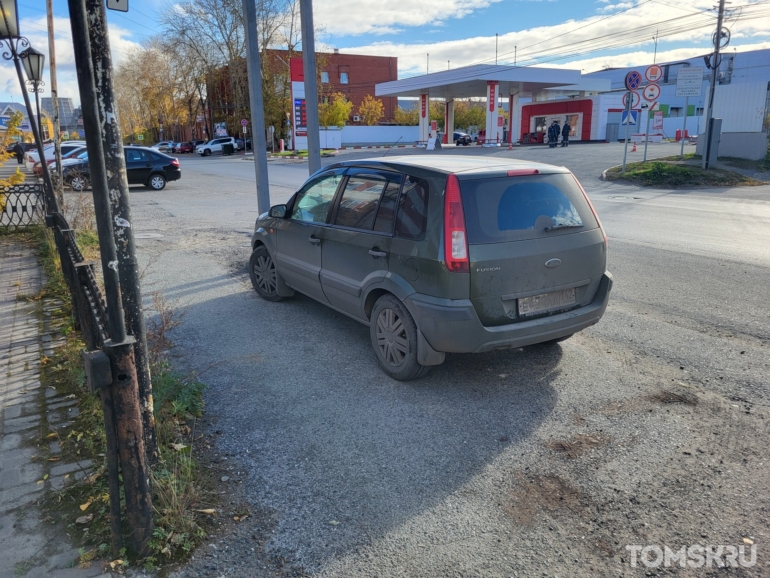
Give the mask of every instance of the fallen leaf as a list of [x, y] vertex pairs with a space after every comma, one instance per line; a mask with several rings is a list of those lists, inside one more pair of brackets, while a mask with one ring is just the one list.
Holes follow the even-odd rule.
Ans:
[[233, 519], [235, 521], [239, 521], [240, 519], [240, 517], [238, 516], [234, 516]]
[[45, 435], [45, 439], [50, 439], [56, 437], [57, 437], [58, 434], [56, 432], [52, 432], [54, 433], [51, 433], [46, 436]]
[[80, 505], [79, 508], [82, 510], [80, 511], [85, 511], [92, 504], [93, 500], [92, 496], [91, 498], [87, 499], [89, 500], [85, 503]]
[[44, 480], [38, 480], [37, 482], [38, 486], [39, 484], [43, 484], [44, 482]]
[[332, 520], [328, 522], [331, 525], [335, 526], [340, 524], [340, 522], [336, 520]]
[[753, 545], [754, 543], [754, 541], [749, 538], [745, 538], [744, 536], [743, 541], [744, 543], [748, 545]]
[[79, 433], [77, 436], [77, 437], [76, 441], [78, 442], [82, 439], [83, 435], [83, 433]]
[[76, 397], [76, 395], [75, 394], [71, 394], [66, 396], [65, 395], [65, 399], [75, 399]]
[[169, 446], [170, 447], [176, 451], [180, 451], [186, 448], [187, 446], [183, 444], [179, 443], [170, 443]]
[[102, 472], [96, 472], [88, 476], [84, 481], [84, 482], [89, 484], [93, 483], [100, 477], [101, 473]]
[[64, 477], [64, 479], [68, 479], [70, 476], [70, 474], [66, 474]]
[[211, 515], [216, 516], [216, 510], [214, 509], [200, 509], [195, 511], [202, 513]]
[[48, 479], [49, 475], [50, 474], [46, 474], [43, 476], [43, 480], [44, 480]]
[[47, 461], [58, 461], [62, 458], [58, 457], [51, 457], [53, 458], [48, 458]]
[[105, 493], [99, 498], [104, 502], [110, 501], [109, 500], [110, 496], [109, 493]]
[[81, 524], [86, 524], [90, 522], [93, 518], [93, 514], [83, 516], [79, 517], [76, 519], [76, 523]]

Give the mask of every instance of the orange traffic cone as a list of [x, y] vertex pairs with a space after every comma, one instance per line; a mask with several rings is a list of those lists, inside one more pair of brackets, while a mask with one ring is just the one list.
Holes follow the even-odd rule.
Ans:
[[637, 152], [636, 141], [635, 143], [634, 141], [632, 151], [630, 152]]

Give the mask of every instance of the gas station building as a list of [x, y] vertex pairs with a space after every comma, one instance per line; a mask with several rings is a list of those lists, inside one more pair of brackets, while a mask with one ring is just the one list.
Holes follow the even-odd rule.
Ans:
[[[548, 117], [558, 118], [561, 124], [569, 115], [575, 140], [596, 140], [594, 127], [600, 124], [600, 104], [595, 96], [611, 90], [611, 81], [607, 79], [583, 76], [579, 70], [501, 65], [474, 65], [470, 66], [377, 84], [375, 88], [376, 97], [415, 97], [419, 99], [419, 141], [425, 141], [434, 136], [430, 128], [429, 99], [443, 99], [445, 103], [445, 133], [450, 136], [454, 131], [454, 99], [486, 97], [485, 145], [498, 146], [503, 143], [504, 119], [498, 112], [503, 98], [507, 100], [509, 113], [507, 132], [514, 141], [529, 141], [533, 132], [538, 133], [541, 120]], [[532, 103], [519, 105], [522, 98]], [[538, 107], [545, 107], [541, 112]]]

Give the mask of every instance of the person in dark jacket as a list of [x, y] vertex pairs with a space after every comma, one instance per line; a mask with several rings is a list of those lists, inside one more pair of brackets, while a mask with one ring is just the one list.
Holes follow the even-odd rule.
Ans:
[[569, 143], [569, 138], [571, 130], [571, 126], [568, 121], [566, 121], [562, 128], [561, 132], [562, 136], [562, 147], [567, 147]]
[[555, 148], [557, 144], [560, 130], [557, 121], [553, 121], [551, 125], [548, 130], [548, 142], [550, 148]]
[[13, 148], [12, 149], [13, 152], [16, 156], [17, 161], [18, 165], [23, 163], [24, 154], [24, 150], [21, 144], [17, 142]]

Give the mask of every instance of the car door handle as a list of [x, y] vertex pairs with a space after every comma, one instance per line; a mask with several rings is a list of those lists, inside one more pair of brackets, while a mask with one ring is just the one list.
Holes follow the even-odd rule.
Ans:
[[309, 242], [314, 245], [319, 245], [321, 241], [322, 240], [314, 236], [310, 236], [309, 238]]
[[382, 251], [378, 251], [376, 247], [370, 250], [369, 249], [369, 253], [372, 257], [377, 258], [383, 258], [387, 257], [387, 253]]

